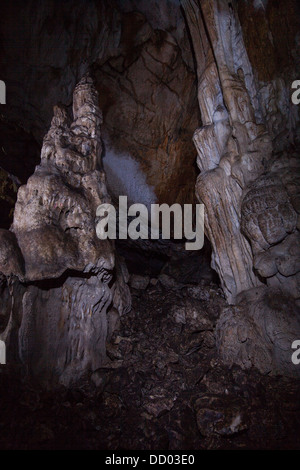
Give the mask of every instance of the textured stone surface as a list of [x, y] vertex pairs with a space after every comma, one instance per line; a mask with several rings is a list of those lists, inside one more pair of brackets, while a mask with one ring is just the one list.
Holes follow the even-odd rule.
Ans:
[[8, 277], [15, 275], [23, 280], [24, 278], [25, 265], [23, 256], [21, 251], [18, 245], [17, 239], [13, 233], [6, 230], [0, 229], [0, 261], [1, 273]]
[[14, 220], [11, 230], [15, 233], [21, 250], [24, 254], [26, 270], [26, 280], [37, 280], [59, 276], [67, 269], [92, 271], [92, 269], [112, 271], [114, 265], [113, 250], [108, 241], [101, 241], [97, 238], [95, 230], [96, 209], [100, 203], [110, 201], [106, 190], [104, 173], [98, 170], [101, 152], [100, 131], [101, 115], [97, 105], [97, 99], [89, 79], [83, 79], [74, 91], [73, 114], [73, 122], [68, 122], [67, 113], [63, 108], [55, 107], [51, 128], [44, 139], [41, 157], [41, 162], [26, 184], [19, 189], [17, 202], [15, 208]]
[[291, 345], [300, 335], [300, 310], [289, 296], [284, 295], [275, 288], [260, 287], [241, 293], [238, 299], [238, 306], [230, 307], [224, 310], [217, 324], [216, 331], [218, 349], [225, 362], [230, 365], [237, 364], [246, 369], [256, 367], [264, 374], [279, 374], [300, 377], [299, 366], [291, 362], [292, 351]]
[[[191, 48], [179, 2], [142, 1], [74, 0], [70, 13], [70, 5], [59, 2], [46, 1], [37, 9], [34, 1], [3, 5], [0, 23], [2, 52], [0, 58], [1, 79], [6, 82], [8, 93], [8, 105], [2, 107], [4, 122], [12, 127], [17, 123], [25, 132], [34, 149], [37, 140], [40, 144], [51, 122], [53, 105], [60, 102], [69, 107], [72, 102], [73, 88], [90, 66], [94, 73], [96, 87], [99, 93], [99, 104], [104, 116], [102, 137], [105, 143], [104, 161], [112, 195], [125, 193], [138, 202], [193, 202], [196, 171], [194, 163], [196, 152], [191, 140], [194, 129], [199, 125], [199, 114], [196, 104], [196, 79]], [[15, 144], [8, 139], [2, 141], [4, 152], [0, 146], [0, 165], [15, 175], [25, 159], [29, 169], [33, 170], [34, 153], [20, 133]], [[12, 163], [6, 167], [7, 154]]]
[[106, 149], [104, 163], [110, 188], [114, 195], [127, 194], [131, 202], [165, 202], [171, 204], [175, 202], [192, 202], [194, 197], [193, 184], [196, 178], [194, 163], [196, 153], [191, 140], [194, 129], [198, 124], [196, 88], [194, 71], [183, 60], [183, 53], [173, 32], [152, 29], [144, 16], [138, 13], [131, 13], [124, 21], [121, 40], [121, 46], [118, 55], [99, 67], [95, 66], [95, 76], [99, 93], [100, 106], [103, 110], [104, 120], [103, 133]]
[[132, 274], [130, 278], [130, 286], [135, 289], [140, 289], [145, 290], [148, 285], [150, 281], [150, 280], [149, 276], [143, 276], [135, 274]]
[[30, 373], [50, 383], [57, 381], [68, 384], [77, 379], [89, 369], [96, 369], [107, 360], [105, 348], [107, 333], [106, 311], [112, 306], [121, 314], [128, 310], [130, 303], [130, 295], [124, 279], [126, 275], [119, 260], [115, 273], [115, 254], [112, 242], [99, 240], [96, 235], [96, 210], [99, 204], [110, 201], [106, 188], [104, 172], [100, 169], [101, 144], [100, 135], [101, 113], [98, 107], [97, 94], [89, 77], [84, 77], [74, 90], [73, 103], [73, 119], [69, 120], [66, 110], [60, 106], [55, 108], [51, 127], [44, 139], [40, 164], [24, 186], [19, 189], [11, 232], [1, 230], [1, 273], [18, 276], [21, 281], [29, 283], [22, 300], [22, 322], [18, 333], [20, 358]]
[[238, 293], [259, 283], [252, 270], [252, 253], [248, 242], [240, 230], [240, 207], [244, 187], [264, 171], [263, 161], [270, 156], [272, 149], [270, 139], [263, 125], [256, 121], [255, 114], [258, 105], [252, 69], [244, 46], [241, 28], [236, 13], [228, 3], [223, 1], [199, 2], [193, 0], [183, 2], [192, 38], [197, 64], [199, 105], [204, 126], [195, 132], [194, 139], [198, 152], [198, 165], [201, 172], [197, 181], [196, 192], [198, 199], [206, 205], [206, 230], [213, 247], [213, 267], [217, 270], [228, 301], [233, 304]]
[[18, 179], [0, 167], [0, 212], [1, 228], [8, 229], [12, 223], [13, 217], [14, 208], [16, 200], [17, 194], [17, 190], [20, 183]]
[[[162, 288], [158, 282], [155, 287], [150, 286], [137, 297], [133, 294], [133, 310], [120, 318], [120, 327], [112, 335], [109, 352], [113, 358], [110, 368], [100, 368], [90, 374], [75, 387], [69, 388], [62, 387], [51, 392], [12, 379], [5, 368], [0, 368], [1, 422], [6, 431], [0, 434], [0, 449], [94, 449], [116, 451], [116, 449], [158, 451], [192, 451], [198, 449], [299, 449], [300, 436], [299, 399], [300, 380], [291, 378], [262, 375], [253, 367], [247, 371], [235, 365], [231, 368], [224, 365], [218, 356], [215, 338], [215, 324], [226, 302], [220, 289], [210, 283], [200, 289], [204, 298], [200, 300], [194, 286], [187, 284], [184, 291], [178, 283], [174, 291]], [[172, 313], [182, 309], [184, 304], [187, 312], [184, 325]], [[201, 331], [195, 332], [196, 321], [199, 325], [207, 324]]]
[[[0, 259], [9, 284], [13, 273], [30, 284], [24, 308], [29, 312], [51, 303], [44, 291], [49, 287], [36, 284], [54, 279], [59, 304], [66, 297], [65, 282], [73, 289], [79, 276], [82, 290], [90, 291], [96, 278], [102, 284], [85, 306], [82, 302], [83, 294], [78, 294], [77, 302], [84, 315], [99, 302], [106, 310], [106, 302], [113, 305], [111, 325], [118, 323], [115, 317], [127, 309], [127, 289], [123, 281], [128, 275], [121, 262], [114, 261], [114, 247], [108, 242], [100, 243], [94, 233], [95, 209], [99, 202], [109, 201], [103, 173], [99, 165], [101, 148], [99, 103], [104, 115], [104, 160], [114, 195], [124, 193], [137, 202], [193, 202], [194, 175], [191, 135], [193, 129], [199, 171], [195, 195], [206, 207], [206, 233], [213, 247], [212, 265], [217, 271], [228, 303], [236, 304], [242, 292], [251, 304], [252, 289], [268, 286], [284, 296], [299, 302], [299, 165], [297, 161], [299, 108], [290, 103], [291, 81], [298, 78], [297, 36], [298, 26], [296, 3], [289, 0], [284, 5], [277, 2], [206, 0], [182, 0], [186, 23], [178, 2], [159, 1], [74, 2], [71, 14], [66, 3], [44, 2], [40, 9], [34, 9], [30, 0], [16, 7], [6, 4], [1, 15], [1, 73], [7, 83], [9, 106], [1, 117], [0, 134], [14, 132], [23, 141], [31, 166], [36, 152], [19, 130], [23, 127], [38, 140], [48, 127], [52, 105], [60, 99], [68, 107], [57, 106], [51, 127], [44, 141], [41, 162], [27, 184], [19, 190], [12, 233], [1, 233]], [[180, 262], [169, 263], [156, 284], [174, 291], [188, 281], [190, 271]], [[237, 313], [241, 326], [246, 322], [249, 336], [269, 351], [269, 341], [256, 315], [247, 319]], [[75, 84], [90, 66], [95, 77], [98, 96], [93, 91], [86, 102], [86, 81], [77, 86], [74, 97], [73, 119], [69, 119], [72, 92]], [[210, 276], [200, 263], [196, 274], [197, 259], [188, 260], [195, 285]], [[281, 320], [262, 300], [261, 305], [275, 330]], [[1, 148], [1, 166], [7, 155], [15, 156], [16, 148], [9, 148], [9, 137]], [[161, 263], [170, 246], [157, 244], [157, 253]], [[200, 118], [195, 105], [196, 92], [194, 66], [197, 71]], [[100, 355], [103, 356], [106, 324], [103, 315]], [[285, 370], [272, 359], [270, 367], [273, 372]], [[224, 339], [230, 328], [230, 317], [224, 322]], [[265, 369], [263, 355], [257, 359], [256, 366]], [[184, 319], [185, 312], [179, 309], [176, 319]], [[30, 170], [25, 168], [20, 177], [27, 179]], [[161, 269], [159, 262], [153, 259], [153, 269]], [[231, 362], [224, 346], [220, 353]], [[288, 319], [280, 328], [289, 330]], [[69, 357], [77, 357], [75, 345]], [[230, 339], [234, 345], [239, 342], [238, 336]], [[128, 244], [125, 249], [136, 248], [138, 244]], [[207, 294], [196, 291], [200, 300]], [[137, 264], [138, 256], [132, 256], [132, 262]], [[141, 247], [148, 253], [148, 242]], [[21, 336], [26, 338], [26, 323]], [[194, 62], [188, 33], [193, 47]]]
[[[217, 271], [229, 304], [242, 304], [222, 312], [218, 329], [220, 354], [228, 364], [236, 363], [249, 368], [254, 365], [263, 372], [280, 373], [290, 375], [295, 373], [290, 357], [291, 343], [300, 336], [298, 303], [299, 299], [299, 138], [297, 128], [299, 117], [297, 106], [291, 105], [290, 88], [298, 62], [295, 53], [297, 40], [295, 32], [284, 39], [283, 50], [289, 42], [290, 54], [276, 74], [273, 67], [271, 77], [264, 76], [269, 63], [264, 45], [260, 51], [254, 37], [255, 21], [244, 15], [256, 6], [255, 16], [261, 23], [260, 34], [266, 34], [272, 43], [271, 56], [276, 57], [272, 35], [276, 31], [276, 42], [281, 35], [277, 25], [274, 30], [274, 5], [267, 8], [264, 2], [228, 2], [224, 0], [205, 1], [185, 0], [183, 4], [192, 39], [197, 64], [198, 86], [198, 98], [203, 126], [195, 131], [194, 141], [198, 154], [197, 163], [201, 172], [197, 180], [196, 195], [205, 206], [205, 228], [213, 247], [212, 265]], [[275, 307], [269, 299], [273, 297], [287, 299], [288, 307], [278, 303]], [[291, 1], [285, 12], [293, 24]], [[259, 299], [253, 298], [253, 292], [259, 292]], [[269, 292], [262, 283], [270, 287]], [[241, 26], [239, 15], [243, 18]]]
[[249, 238], [254, 256], [254, 268], [261, 277], [266, 279], [268, 285], [279, 288], [294, 299], [299, 299], [300, 295], [298, 281], [300, 268], [299, 261], [300, 252], [299, 225], [299, 208], [297, 204], [299, 196], [299, 163], [296, 153], [287, 155], [284, 154], [270, 165], [269, 171], [249, 186], [242, 202], [242, 230]]
[[[198, 86], [198, 97], [203, 126], [195, 131], [194, 140], [198, 153], [197, 163], [201, 173], [198, 178], [196, 188], [197, 197], [206, 205], [206, 230], [213, 247], [213, 265], [219, 274], [228, 301], [234, 304], [237, 293], [260, 284], [260, 279], [253, 270], [253, 256], [275, 244], [279, 243], [296, 230], [299, 187], [298, 164], [288, 146], [290, 142], [297, 143], [296, 122], [299, 118], [296, 106], [291, 105], [289, 85], [286, 81], [276, 88], [276, 82], [271, 82], [269, 92], [263, 92], [263, 84], [256, 73], [261, 72], [252, 52], [257, 46], [254, 38], [253, 25], [245, 16], [244, 12], [254, 7], [236, 5], [220, 0], [210, 2], [187, 1], [183, 2], [193, 43], [197, 64]], [[256, 14], [268, 29], [267, 18], [275, 14], [271, 6], [266, 13], [260, 4]], [[289, 81], [293, 76], [292, 71], [297, 65], [292, 49], [286, 68], [281, 68], [278, 73], [289, 70]], [[263, 61], [263, 53], [261, 50], [257, 52], [261, 66]], [[248, 57], [247, 51], [251, 52], [252, 64]], [[248, 48], [244, 43], [245, 30]], [[270, 27], [274, 33], [274, 20]], [[269, 266], [269, 273], [276, 268]], [[289, 1], [288, 15], [292, 7]], [[238, 14], [242, 16], [242, 27]], [[285, 153], [277, 153], [285, 149]], [[272, 154], [274, 148], [277, 154]]]
[[284, 2], [277, 1], [259, 2], [250, 1], [246, 2], [237, 2], [237, 8], [247, 52], [254, 71], [258, 99], [261, 106], [261, 112], [273, 141], [273, 145], [276, 150], [283, 150], [289, 142], [293, 142], [297, 132], [299, 137], [299, 107], [293, 105], [290, 99], [292, 82], [299, 78], [299, 55], [297, 51], [299, 47], [299, 39], [300, 17], [298, 3], [294, 0], [288, 0]]

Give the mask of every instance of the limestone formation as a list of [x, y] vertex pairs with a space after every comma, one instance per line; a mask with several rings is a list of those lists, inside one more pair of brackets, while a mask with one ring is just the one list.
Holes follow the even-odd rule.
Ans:
[[264, 286], [249, 290], [239, 295], [237, 306], [226, 307], [223, 312], [217, 324], [216, 332], [218, 349], [225, 362], [231, 366], [236, 363], [244, 369], [248, 369], [254, 366], [264, 374], [270, 374], [300, 377], [299, 365], [292, 363], [292, 344], [299, 335], [300, 327], [300, 311], [293, 300], [287, 295], [282, 294], [277, 288], [268, 288]]
[[[5, 131], [5, 137], [0, 146], [0, 165], [13, 174], [26, 173], [27, 179], [33, 172], [36, 162], [34, 152], [25, 141], [19, 144], [23, 137], [20, 132], [16, 141], [16, 129], [10, 139], [11, 127], [8, 123], [16, 123], [40, 144], [51, 123], [53, 105], [59, 102], [69, 106], [72, 100], [72, 93], [77, 81], [87, 70], [92, 69], [96, 88], [99, 94], [99, 104], [104, 117], [101, 133], [105, 147], [103, 157], [110, 196], [128, 194], [133, 202], [194, 203], [194, 185], [197, 174], [195, 166], [196, 151], [192, 142], [193, 131], [199, 124], [199, 114], [197, 108], [196, 79], [190, 42], [179, 2], [117, 0], [113, 2], [109, 0], [76, 0], [70, 12], [70, 6], [64, 2], [55, 2], [44, 0], [42, 8], [36, 8], [34, 0], [28, 0], [17, 8], [12, 5], [3, 5], [1, 30], [2, 46], [0, 58], [1, 79], [8, 83], [9, 105], [1, 107], [0, 124], [0, 141], [2, 137], [1, 123]], [[26, 28], [15, 28], [16, 23], [23, 24], [24, 18], [32, 18]], [[26, 165], [31, 171], [25, 172]]]
[[248, 187], [242, 203], [242, 229], [251, 242], [252, 249], [254, 256], [254, 270], [265, 280], [269, 286], [277, 287], [286, 292], [290, 297], [295, 298], [299, 303], [300, 295], [299, 285], [300, 265], [299, 204], [298, 205], [300, 187], [299, 182], [299, 162], [296, 156], [292, 154], [288, 156], [284, 154], [271, 164], [268, 173], [259, 178]]
[[258, 106], [255, 94], [252, 70], [245, 49], [237, 16], [227, 2], [199, 2], [193, 0], [183, 2], [192, 37], [197, 63], [199, 105], [204, 126], [195, 132], [194, 141], [198, 151], [198, 165], [201, 172], [197, 181], [196, 192], [198, 199], [206, 205], [206, 231], [213, 247], [213, 267], [217, 270], [228, 301], [234, 304], [237, 293], [260, 284], [252, 269], [253, 261], [249, 242], [241, 232], [240, 225], [242, 196], [244, 187], [264, 171], [263, 161], [269, 157], [272, 149], [270, 139], [263, 125], [255, 121], [255, 110]]
[[[237, 363], [245, 367], [256, 366], [260, 371], [293, 375], [295, 371], [290, 358], [291, 343], [300, 336], [299, 313], [295, 302], [299, 297], [299, 165], [295, 152], [287, 145], [286, 134], [296, 147], [297, 137], [294, 120], [300, 119], [284, 100], [289, 93], [283, 85], [276, 90], [274, 83], [265, 92], [250, 63], [244, 41], [236, 3], [223, 0], [183, 0], [183, 4], [192, 38], [197, 65], [198, 85], [198, 97], [203, 126], [195, 131], [194, 142], [198, 152], [197, 164], [201, 172], [197, 179], [196, 190], [197, 199], [205, 204], [205, 228], [213, 249], [212, 266], [217, 270], [228, 303], [238, 305], [223, 312], [217, 330], [219, 350], [225, 361], [230, 364]], [[272, 295], [289, 299], [288, 311], [279, 302], [274, 309], [269, 300]], [[285, 127], [290, 119], [282, 116], [283, 107], [290, 118], [291, 127], [283, 130], [274, 124], [278, 119]], [[259, 299], [253, 298], [253, 292], [259, 292]], [[268, 291], [264, 284], [273, 288]], [[274, 125], [270, 130], [270, 120]]]
[[75, 88], [73, 98], [73, 118], [69, 119], [67, 112], [62, 106], [55, 107], [51, 127], [44, 139], [40, 163], [26, 185], [19, 189], [11, 232], [1, 230], [0, 271], [7, 276], [17, 276], [27, 287], [22, 299], [22, 319], [18, 334], [20, 358], [30, 374], [34, 374], [48, 382], [61, 382], [67, 384], [78, 379], [90, 369], [97, 369], [107, 361], [105, 347], [107, 332], [107, 311], [113, 306], [121, 316], [130, 307], [130, 298], [120, 260], [116, 265], [113, 241], [97, 239], [95, 228], [97, 223], [96, 210], [99, 204], [111, 201], [106, 189], [105, 176], [101, 166], [101, 148], [100, 127], [102, 118], [97, 101], [97, 93], [89, 76], [83, 78]]
[[[291, 340], [290, 324], [298, 340], [297, 307], [299, 300], [299, 139], [299, 108], [291, 103], [291, 82], [299, 78], [297, 47], [299, 41], [295, 1], [275, 2], [208, 0], [186, 0], [178, 1], [77, 1], [70, 12], [66, 2], [43, 2], [43, 8], [35, 9], [32, 0], [28, 0], [15, 9], [8, 3], [2, 11], [0, 68], [11, 94], [0, 118], [0, 150], [2, 207], [6, 218], [2, 228], [10, 227], [15, 192], [20, 182], [29, 182], [19, 189], [11, 231], [0, 231], [1, 288], [4, 298], [15, 296], [4, 310], [5, 338], [14, 328], [18, 333], [20, 355], [30, 370], [66, 383], [89, 369], [105, 363], [105, 340], [113, 336], [110, 325], [107, 333], [106, 310], [113, 326], [129, 305], [126, 281], [130, 278], [123, 263], [116, 258], [112, 242], [98, 240], [95, 231], [97, 204], [110, 201], [100, 160], [102, 150], [112, 186], [111, 196], [128, 194], [130, 202], [193, 202], [196, 150], [199, 173], [196, 185], [196, 198], [205, 205], [205, 230], [212, 247], [212, 266], [217, 272], [230, 309], [221, 316], [217, 342], [222, 357], [231, 364], [240, 360], [230, 349], [228, 338], [240, 349], [235, 321], [248, 331], [241, 344], [248, 351], [261, 351], [258, 358], [240, 362], [276, 373], [290, 373], [287, 361], [279, 365], [275, 333], [270, 336], [263, 318], [267, 316], [273, 329], [287, 335], [286, 343]], [[144, 272], [139, 249], [152, 258], [152, 269], [158, 270], [156, 283], [173, 291], [186, 282], [199, 283], [214, 279], [197, 255], [183, 259], [172, 244], [146, 240], [129, 242], [118, 247], [143, 278], [138, 284], [148, 288], [152, 273]], [[290, 300], [291, 319], [269, 306], [269, 292]], [[68, 107], [56, 106], [51, 127], [44, 140], [40, 164], [36, 168], [36, 143], [49, 127], [52, 105], [60, 100]], [[98, 95], [87, 77], [75, 88], [72, 118], [69, 111], [75, 81], [88, 70], [92, 70]], [[253, 295], [256, 291], [265, 293], [259, 302], [262, 318], [252, 314]], [[24, 18], [31, 18], [30, 27], [17, 30], [15, 25]], [[160, 272], [171, 251], [179, 256]], [[43, 371], [43, 362], [50, 364], [48, 371]], [[195, 106], [196, 93], [201, 117]], [[20, 318], [15, 309], [22, 304]], [[264, 355], [272, 359], [264, 366]], [[21, 142], [22, 153], [14, 140]], [[247, 317], [246, 298], [250, 306]], [[104, 124], [98, 106], [103, 110]]]

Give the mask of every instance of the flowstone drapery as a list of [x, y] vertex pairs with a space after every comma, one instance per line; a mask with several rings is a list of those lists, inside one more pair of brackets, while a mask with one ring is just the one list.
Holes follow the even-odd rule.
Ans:
[[[198, 152], [197, 164], [201, 172], [197, 179], [196, 196], [205, 206], [205, 228], [213, 249], [212, 265], [218, 273], [227, 300], [231, 305], [220, 320], [218, 331], [220, 352], [227, 362], [240, 364], [245, 367], [254, 365], [263, 371], [285, 373], [293, 375], [299, 373], [290, 359], [291, 343], [300, 336], [299, 312], [296, 301], [299, 297], [299, 228], [299, 164], [293, 152], [278, 150], [278, 133], [270, 133], [266, 124], [268, 120], [279, 119], [282, 97], [280, 89], [277, 96], [272, 84], [267, 92], [260, 89], [246, 51], [235, 2], [220, 0], [183, 0], [183, 4], [193, 44], [197, 65], [198, 87], [198, 98], [203, 126], [194, 132], [194, 142]], [[272, 295], [276, 298], [281, 295], [289, 305], [289, 311], [281, 311], [280, 303], [271, 301]], [[285, 129], [290, 137], [292, 129]], [[285, 131], [283, 120], [281, 132]], [[258, 302], [261, 319], [258, 314]]]

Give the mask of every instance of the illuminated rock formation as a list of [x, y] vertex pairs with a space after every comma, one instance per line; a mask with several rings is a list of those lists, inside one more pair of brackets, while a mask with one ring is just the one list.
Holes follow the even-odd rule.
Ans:
[[[102, 118], [97, 102], [97, 94], [89, 77], [84, 77], [74, 90], [73, 103], [73, 119], [69, 120], [66, 110], [60, 106], [55, 107], [51, 127], [44, 139], [40, 163], [26, 185], [19, 189], [11, 232], [2, 231], [1, 236], [5, 243], [1, 244], [0, 269], [6, 276], [15, 275], [27, 286], [22, 301], [22, 316], [18, 336], [20, 358], [31, 374], [37, 375], [47, 381], [59, 381], [66, 384], [78, 379], [87, 371], [96, 369], [107, 362], [105, 345], [107, 333], [107, 311], [112, 307], [121, 315], [129, 309], [130, 297], [119, 262], [116, 270], [114, 245], [109, 240], [101, 241], [96, 236], [96, 209], [99, 204], [110, 201], [106, 188], [105, 176], [101, 167], [101, 151], [100, 126]], [[9, 256], [9, 264], [5, 263]]]
[[[203, 126], [195, 131], [194, 142], [198, 152], [197, 164], [201, 172], [197, 179], [196, 190], [197, 199], [205, 204], [205, 227], [213, 249], [212, 265], [218, 272], [224, 292], [229, 303], [239, 305], [228, 309], [221, 317], [217, 329], [219, 351], [227, 363], [239, 363], [243, 368], [254, 365], [264, 372], [299, 374], [290, 359], [291, 343], [300, 336], [299, 311], [294, 299], [299, 299], [299, 181], [298, 176], [299, 164], [293, 151], [281, 151], [290, 137], [296, 145], [297, 137], [294, 123], [288, 124], [297, 115], [286, 102], [287, 90], [272, 83], [267, 90], [256, 78], [249, 60], [235, 3], [222, 0], [184, 0], [183, 4], [191, 34], [197, 64], [198, 86], [198, 97]], [[279, 301], [275, 305], [270, 298], [285, 298], [282, 307]], [[274, 125], [270, 130], [270, 119], [273, 123], [280, 119], [282, 127]], [[289, 117], [283, 117], [282, 109], [287, 111]], [[268, 291], [264, 284], [273, 288]]]

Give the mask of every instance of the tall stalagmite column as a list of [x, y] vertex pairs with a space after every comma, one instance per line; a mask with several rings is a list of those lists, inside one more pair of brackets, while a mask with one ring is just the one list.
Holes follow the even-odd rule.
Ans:
[[271, 141], [261, 120], [251, 68], [245, 48], [241, 30], [236, 13], [227, 1], [185, 0], [183, 3], [190, 30], [197, 63], [198, 87], [198, 96], [203, 126], [194, 133], [194, 140], [198, 153], [197, 163], [201, 172], [197, 181], [196, 192], [198, 199], [205, 204], [207, 234], [213, 246], [213, 266], [219, 274], [225, 294], [229, 303], [234, 303], [238, 292], [260, 285], [260, 281], [253, 271], [253, 257], [249, 242], [241, 232], [241, 206], [244, 187], [264, 172], [264, 162], [269, 159], [272, 151]]
[[40, 164], [26, 184], [19, 189], [11, 231], [0, 231], [1, 242], [0, 271], [7, 276], [16, 275], [22, 283], [22, 311], [17, 334], [19, 357], [30, 375], [35, 375], [47, 383], [59, 382], [67, 385], [79, 379], [86, 373], [107, 364], [108, 360], [106, 356], [107, 314], [112, 308], [121, 315], [130, 308], [130, 295], [120, 265], [116, 265], [114, 245], [110, 240], [99, 240], [96, 235], [96, 210], [99, 204], [110, 201], [101, 164], [101, 148], [100, 128], [102, 116], [98, 106], [98, 98], [91, 79], [85, 76], [75, 88], [73, 98], [73, 119], [69, 120], [67, 112], [62, 106], [55, 107], [50, 130], [44, 138]]
[[[266, 373], [276, 373], [299, 376], [299, 369], [291, 362], [291, 345], [300, 335], [299, 301], [300, 297], [299, 279], [300, 274], [299, 197], [299, 161], [296, 157], [297, 133], [289, 128], [289, 123], [296, 113], [290, 109], [289, 93], [275, 83], [261, 84], [254, 75], [243, 40], [242, 30], [237, 13], [235, 1], [219, 0], [182, 0], [192, 40], [197, 65], [198, 97], [203, 126], [194, 132], [194, 141], [198, 154], [197, 163], [201, 172], [197, 179], [196, 195], [205, 206], [205, 228], [213, 249], [212, 265], [218, 272], [226, 298], [232, 306], [223, 311], [216, 329], [218, 347], [221, 357], [231, 366], [234, 362], [245, 368], [254, 366]], [[266, 129], [268, 121], [282, 123], [269, 133]], [[284, 135], [295, 137], [291, 150]], [[286, 109], [290, 112], [290, 117], [283, 114]]]

